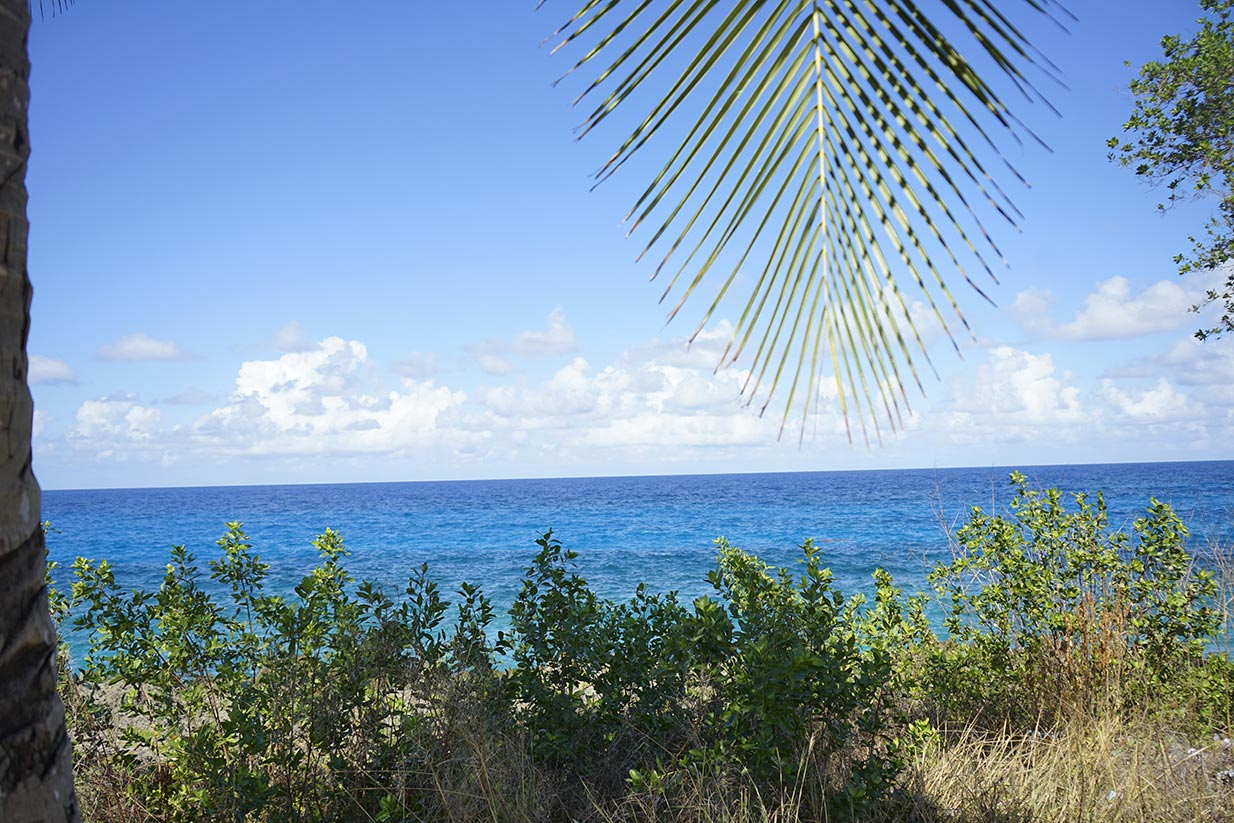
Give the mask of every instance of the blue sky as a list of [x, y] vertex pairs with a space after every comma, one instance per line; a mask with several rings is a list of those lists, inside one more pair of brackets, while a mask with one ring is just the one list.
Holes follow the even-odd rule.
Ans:
[[1198, 11], [1190, 2], [1082, 3], [1068, 32], [1034, 22], [1031, 37], [1059, 65], [1067, 90], [1042, 83], [1061, 117], [1036, 104], [1016, 108], [1052, 148], [1004, 147], [1033, 188], [1008, 187], [1025, 217], [1022, 229], [996, 235], [1011, 264], [988, 307], [956, 277], [951, 282], [976, 336], [957, 359], [943, 336], [925, 329], [940, 379], [928, 378], [903, 431], [870, 448], [849, 446], [835, 402], [824, 402], [799, 446], [795, 429], [778, 442], [779, 415], [761, 418], [738, 397], [741, 364], [715, 375], [712, 368], [741, 305], [728, 302], [692, 348], [683, 344], [705, 305], [695, 300], [667, 327], [659, 289], [619, 223], [646, 179], [637, 167], [590, 193], [588, 177], [624, 134], [611, 129], [574, 141], [576, 86], [549, 87], [568, 63], [537, 44], [573, 11], [564, 3], [404, 4], [94, 2], [35, 24], [32, 38], [31, 274], [36, 288], [31, 337], [36, 473], [47, 488], [313, 482], [1212, 459], [1234, 458], [1234, 340], [1194, 343], [1197, 318], [1185, 310], [1207, 284], [1174, 275], [1171, 259], [1205, 218], [1206, 203], [1156, 214], [1157, 195], [1106, 159], [1106, 144], [1130, 111], [1127, 66], [1154, 57], [1161, 34], [1190, 31]]

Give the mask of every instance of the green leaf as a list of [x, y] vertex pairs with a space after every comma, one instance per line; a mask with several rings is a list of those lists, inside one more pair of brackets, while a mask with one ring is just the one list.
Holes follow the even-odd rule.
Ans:
[[[620, 112], [630, 114], [629, 131], [595, 175], [601, 183], [653, 142], [665, 143], [667, 157], [630, 210], [631, 232], [652, 225], [642, 256], [656, 246], [662, 250], [653, 279], [681, 252], [663, 296], [677, 292], [670, 319], [710, 276], [720, 278], [691, 340], [731, 297], [745, 302], [718, 367], [739, 364], [749, 371], [741, 389], [751, 402], [761, 395], [763, 411], [778, 390], [785, 392], [781, 432], [794, 414], [805, 420], [822, 405], [820, 386], [829, 378], [841, 411], [881, 438], [880, 418], [896, 431], [909, 407], [904, 375], [921, 388], [915, 354], [929, 360], [909, 302], [920, 299], [951, 338], [947, 315], [969, 328], [945, 282], [944, 269], [955, 272], [985, 297], [969, 272], [979, 270], [996, 280], [991, 261], [1006, 265], [976, 204], [1014, 226], [1020, 215], [988, 169], [997, 163], [1016, 180], [1023, 180], [993, 146], [992, 131], [1033, 138], [947, 31], [960, 31], [982, 65], [1031, 99], [1044, 100], [1026, 76], [1031, 68], [1052, 79], [1054, 71], [1003, 12], [985, 0], [944, 0], [930, 4], [908, 0], [779, 0], [775, 2], [687, 0], [626, 5], [590, 0], [555, 35], [558, 49], [582, 49], [567, 75], [596, 64], [598, 72], [577, 99], [600, 95], [579, 130], [584, 136]], [[1051, 16], [1062, 9], [1052, 0], [1022, 0], [1026, 12]], [[900, 287], [905, 280], [916, 284], [914, 299]]]

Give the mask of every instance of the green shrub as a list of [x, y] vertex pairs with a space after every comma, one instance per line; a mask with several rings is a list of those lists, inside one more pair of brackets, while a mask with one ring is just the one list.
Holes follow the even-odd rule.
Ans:
[[943, 622], [949, 640], [931, 648], [927, 682], [933, 694], [955, 714], [971, 717], [985, 710], [1029, 724], [1051, 719], [1057, 710], [1090, 711], [1110, 701], [1125, 709], [1160, 703], [1164, 696], [1178, 697], [1177, 689], [1193, 674], [1221, 621], [1213, 600], [1217, 588], [1210, 572], [1195, 567], [1185, 547], [1186, 529], [1169, 506], [1153, 499], [1144, 516], [1132, 524], [1133, 535], [1111, 528], [1103, 495], [1073, 494], [1075, 509], [1068, 509], [1059, 490], [1032, 490], [1023, 474], [1012, 473], [1011, 516], [989, 515], [977, 507], [956, 535], [959, 550], [953, 562], [938, 565], [928, 576], [947, 609]]
[[[760, 781], [797, 772], [805, 758], [824, 765], [842, 753], [864, 752], [853, 768], [864, 784], [883, 783], [878, 773], [884, 707], [879, 702], [891, 677], [890, 659], [883, 649], [869, 645], [859, 596], [848, 601], [833, 585], [831, 572], [822, 566], [819, 550], [808, 540], [802, 547], [802, 572], [796, 577], [786, 569], [776, 569], [720, 540], [716, 569], [708, 575], [718, 598], [696, 601], [692, 639], [703, 652], [695, 665], [713, 689], [715, 707], [705, 719], [710, 747], [709, 756], [741, 765]], [[856, 796], [864, 796], [867, 788], [846, 784], [848, 775], [842, 775], [840, 784]]]
[[510, 627], [493, 638], [494, 609], [479, 586], [465, 583], [448, 597], [421, 565], [397, 599], [347, 574], [342, 538], [330, 529], [314, 541], [319, 562], [286, 597], [268, 591], [268, 572], [236, 522], [230, 524], [205, 572], [188, 548], [175, 546], [158, 591], [121, 591], [108, 561], [76, 560], [71, 598], [50, 592], [54, 611], [88, 636], [89, 649], [79, 669], [61, 668], [83, 804], [93, 820], [571, 820], [613, 814], [702, 816], [701, 798], [757, 798], [762, 817], [863, 818], [905, 800], [905, 768], [920, 769], [947, 746], [947, 728], [957, 722], [979, 737], [1062, 721], [1134, 713], [1195, 731], [1229, 730], [1234, 665], [1208, 647], [1219, 624], [1213, 576], [1194, 567], [1184, 545], [1186, 530], [1170, 508], [1154, 500], [1128, 533], [1110, 528], [1103, 498], [1035, 491], [1016, 473], [1010, 515], [988, 515], [978, 508], [957, 534], [957, 557], [929, 573], [935, 597], [905, 595], [885, 570], [874, 571], [872, 600], [838, 591], [817, 547], [807, 540], [797, 569], [775, 568], [719, 539], [711, 593], [687, 605], [639, 585], [628, 601], [598, 597], [552, 531], [542, 536], [509, 613]]
[[347, 553], [338, 534], [328, 530], [313, 542], [321, 559], [286, 598], [264, 592], [268, 567], [253, 552], [238, 522], [218, 541], [222, 557], [209, 563], [210, 578], [228, 593], [223, 602], [208, 592], [195, 556], [183, 546], [175, 546], [158, 592], [118, 590], [110, 563], [77, 559], [72, 594], [74, 625], [90, 636], [83, 671], [72, 680], [74, 734], [92, 758], [109, 758], [123, 774], [123, 789], [139, 807], [167, 810], [160, 817], [175, 820], [237, 819], [261, 811], [263, 819], [296, 820], [342, 819], [378, 809], [392, 768], [413, 769], [425, 746], [419, 730], [438, 682], [432, 678], [456, 650], [469, 668], [487, 646], [476, 639], [491, 618], [491, 606], [475, 589], [465, 591], [455, 646], [443, 644], [438, 628], [448, 607], [422, 569], [408, 581], [408, 599], [398, 606], [368, 583], [355, 587], [341, 563]]
[[671, 748], [680, 731], [680, 711], [684, 697], [685, 668], [679, 656], [684, 647], [676, 641], [685, 613], [674, 595], [650, 595], [641, 584], [630, 602], [617, 603], [598, 597], [574, 568], [575, 552], [565, 550], [550, 531], [537, 540], [539, 551], [524, 576], [522, 587], [510, 610], [511, 630], [499, 639], [500, 648], [509, 655], [510, 666], [503, 676], [510, 710], [530, 736], [536, 755], [557, 768], [565, 767], [576, 778], [601, 768], [622, 777]]

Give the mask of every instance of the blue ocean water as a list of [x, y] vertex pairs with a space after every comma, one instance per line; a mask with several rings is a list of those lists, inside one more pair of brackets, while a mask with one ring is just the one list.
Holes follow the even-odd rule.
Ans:
[[[317, 559], [311, 540], [328, 526], [340, 532], [352, 554], [347, 565], [354, 578], [372, 580], [392, 594], [400, 594], [410, 572], [426, 562], [443, 589], [451, 592], [461, 580], [480, 584], [502, 614], [518, 591], [521, 575], [536, 551], [535, 538], [551, 527], [567, 547], [579, 551], [579, 569], [601, 595], [625, 598], [640, 581], [657, 591], [677, 590], [686, 598], [710, 591], [704, 577], [714, 562], [714, 538], [721, 536], [777, 565], [795, 564], [801, 542], [808, 536], [820, 544], [838, 585], [847, 593], [870, 588], [870, 573], [881, 564], [910, 591], [922, 586], [930, 563], [950, 556], [948, 531], [962, 524], [971, 505], [1002, 512], [1010, 500], [1009, 467], [953, 469], [429, 482], [366, 484], [45, 491], [42, 514], [58, 531], [48, 535], [49, 556], [62, 565], [56, 579], [66, 586], [68, 566], [77, 555], [111, 561], [121, 586], [157, 589], [172, 544], [186, 544], [202, 562], [214, 558], [226, 521], [242, 521], [256, 552], [270, 565], [273, 588], [288, 593]], [[1192, 531], [1192, 547], [1234, 544], [1234, 461], [1048, 466], [1021, 468], [1036, 487], [1105, 493], [1113, 525], [1128, 527], [1153, 497], [1173, 505]]]

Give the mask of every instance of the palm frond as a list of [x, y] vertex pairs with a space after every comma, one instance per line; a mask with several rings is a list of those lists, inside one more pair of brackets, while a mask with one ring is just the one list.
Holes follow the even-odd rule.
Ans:
[[[662, 301], [676, 291], [670, 320], [710, 274], [722, 278], [691, 339], [707, 325], [726, 297], [753, 281], [718, 369], [748, 358], [742, 393], [751, 401], [764, 394], [760, 414], [778, 391], [787, 391], [780, 433], [796, 409], [805, 424], [828, 371], [847, 427], [854, 416], [869, 443], [867, 420], [881, 441], [881, 418], [894, 432], [909, 409], [906, 375], [923, 391], [915, 357], [932, 365], [900, 281], [909, 280], [958, 353], [952, 323], [972, 333], [944, 279], [944, 271], [958, 273], [986, 300], [990, 299], [969, 273], [979, 270], [996, 282], [995, 266], [1007, 265], [982, 215], [1015, 225], [1022, 217], [992, 172], [1025, 181], [998, 149], [994, 135], [1039, 142], [974, 66], [976, 60], [1028, 101], [1049, 105], [1028, 74], [1057, 82], [1057, 70], [991, 0], [589, 0], [554, 33], [555, 50], [582, 49], [562, 79], [593, 66], [596, 72], [574, 102], [597, 98], [579, 129], [581, 138], [620, 112], [638, 108], [630, 132], [595, 173], [598, 186], [658, 139], [670, 148], [627, 216], [631, 233], [646, 225], [651, 234], [637, 257], [660, 251], [652, 278], [667, 276]], [[1053, 0], [1004, 0], [1056, 22], [1068, 13]], [[959, 38], [973, 51], [973, 62], [952, 42]]]
[[39, 12], [40, 19], [45, 19], [49, 13], [53, 17], [66, 11], [68, 7], [74, 4], [75, 0], [28, 0], [28, 5], [32, 13], [36, 6]]

